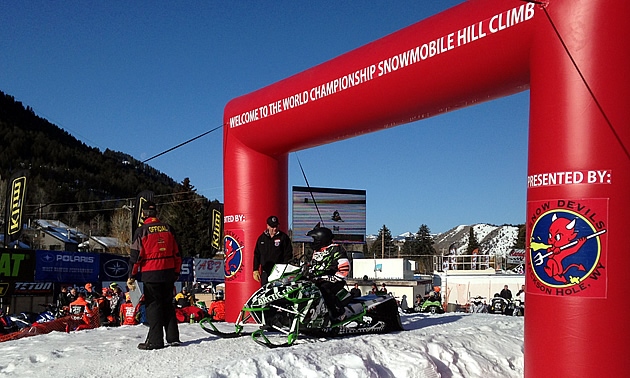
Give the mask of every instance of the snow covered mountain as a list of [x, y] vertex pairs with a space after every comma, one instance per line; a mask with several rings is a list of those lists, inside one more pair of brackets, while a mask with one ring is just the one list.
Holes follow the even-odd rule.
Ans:
[[[439, 254], [447, 253], [450, 245], [455, 243], [457, 254], [461, 254], [465, 252], [468, 245], [469, 233], [470, 227], [473, 227], [475, 236], [481, 247], [481, 254], [486, 254], [502, 256], [506, 256], [513, 248], [517, 240], [519, 228], [517, 226], [507, 225], [498, 226], [480, 223], [471, 226], [467, 225], [460, 225], [446, 232], [440, 234], [434, 235], [434, 247]], [[404, 243], [405, 239], [414, 235], [412, 232], [406, 232], [393, 238], [395, 242]], [[375, 241], [378, 235], [369, 235], [365, 238], [369, 243]]]
[[472, 226], [476, 238], [480, 245], [480, 253], [501, 256], [506, 256], [513, 249], [518, 237], [518, 227], [511, 225], [496, 226], [482, 223], [470, 226], [462, 225], [456, 227], [444, 233], [437, 235], [434, 239], [435, 242], [434, 247], [438, 253], [447, 252], [450, 245], [454, 243], [458, 254], [462, 254], [466, 251], [468, 244], [470, 229]]

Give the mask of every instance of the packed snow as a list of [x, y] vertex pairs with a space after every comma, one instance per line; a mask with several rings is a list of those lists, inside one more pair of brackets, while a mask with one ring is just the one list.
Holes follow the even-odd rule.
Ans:
[[[198, 324], [181, 323], [179, 327], [182, 345], [149, 351], [137, 350], [137, 344], [145, 340], [148, 328], [143, 325], [93, 329], [68, 333], [56, 332], [0, 343], [0, 377], [215, 377], [219, 378], [272, 377], [397, 377], [522, 377], [524, 373], [523, 318], [488, 314], [445, 313], [440, 315], [420, 314], [402, 314], [401, 318], [405, 331], [379, 335], [364, 335], [330, 339], [300, 338], [297, 344], [291, 347], [270, 349], [256, 343], [249, 337], [222, 339], [203, 331]], [[233, 323], [218, 323], [219, 329], [225, 332], [234, 331]]]

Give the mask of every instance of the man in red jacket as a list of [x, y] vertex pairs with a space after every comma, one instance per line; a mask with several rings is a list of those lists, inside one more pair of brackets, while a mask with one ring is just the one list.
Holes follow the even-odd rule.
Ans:
[[142, 207], [142, 213], [143, 225], [136, 230], [131, 248], [130, 263], [131, 268], [128, 282], [128, 286], [133, 286], [139, 273], [144, 284], [144, 294], [147, 320], [149, 324], [149, 330], [146, 341], [138, 345], [139, 349], [145, 350], [160, 349], [164, 347], [164, 329], [166, 333], [166, 340], [169, 345], [180, 345], [179, 333], [173, 305], [173, 289], [180, 272], [182, 260], [171, 226], [158, 220], [156, 204], [148, 200]]
[[216, 300], [212, 302], [208, 310], [209, 316], [215, 321], [225, 321], [225, 307], [224, 294], [222, 290], [219, 290], [216, 295]]
[[76, 326], [75, 330], [80, 330], [90, 328], [94, 328], [99, 326], [98, 319], [94, 316], [96, 316], [95, 311], [91, 308], [89, 303], [85, 299], [86, 295], [82, 292], [78, 294], [78, 298], [69, 304], [69, 310], [73, 320], [81, 321], [85, 324], [80, 324]]
[[127, 301], [120, 306], [120, 317], [122, 325], [135, 325], [139, 324], [139, 317], [138, 308], [134, 307], [129, 296], [129, 293], [126, 293], [125, 297]]

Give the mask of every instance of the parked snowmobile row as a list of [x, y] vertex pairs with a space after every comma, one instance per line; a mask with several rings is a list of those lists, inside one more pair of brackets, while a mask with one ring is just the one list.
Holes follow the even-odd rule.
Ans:
[[65, 315], [62, 309], [52, 304], [40, 305], [46, 308], [42, 313], [28, 312], [22, 312], [18, 314], [9, 315], [2, 313], [0, 308], [0, 334], [4, 335], [19, 331], [34, 324], [49, 322]]
[[[269, 282], [254, 293], [245, 304], [235, 323], [235, 331], [230, 333], [221, 332], [209, 318], [201, 320], [200, 325], [206, 331], [219, 337], [228, 338], [250, 335], [257, 343], [271, 348], [294, 345], [300, 335], [316, 337], [331, 337], [354, 334], [377, 333], [384, 333], [403, 330], [395, 298], [388, 295], [371, 295], [355, 298], [349, 297], [344, 303], [346, 314], [339, 319], [332, 319], [319, 289], [312, 280], [307, 279], [307, 268], [286, 264], [277, 264], [269, 278]], [[276, 345], [268, 338], [269, 332], [277, 332], [286, 337], [286, 341]], [[245, 326], [253, 323], [259, 327], [253, 332], [244, 332]]]
[[467, 308], [467, 312], [472, 313], [486, 313], [508, 315], [519, 316], [523, 316], [525, 306], [523, 301], [519, 298], [508, 300], [502, 297], [497, 294], [491, 299], [490, 304], [486, 304], [485, 297], [478, 296], [470, 298]]

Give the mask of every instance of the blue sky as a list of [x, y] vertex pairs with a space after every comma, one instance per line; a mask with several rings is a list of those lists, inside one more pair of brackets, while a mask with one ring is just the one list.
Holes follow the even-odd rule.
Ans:
[[[0, 2], [0, 89], [89, 145], [128, 153], [141, 161], [223, 124], [223, 107], [231, 99], [266, 86], [359, 47], [451, 7], [463, 1], [366, 1], [360, 2], [304, 1], [185, 1], [28, 2], [7, 0]], [[297, 161], [298, 156], [311, 186], [367, 190], [367, 233], [374, 234], [385, 224], [394, 235], [417, 230], [421, 224], [427, 224], [432, 232], [443, 232], [462, 223], [521, 224], [525, 219], [529, 91], [402, 126], [294, 153], [289, 156], [289, 186], [306, 186]], [[183, 147], [151, 161], [151, 165], [180, 182], [187, 177], [206, 198], [223, 200], [222, 153], [222, 132], [218, 130]]]

